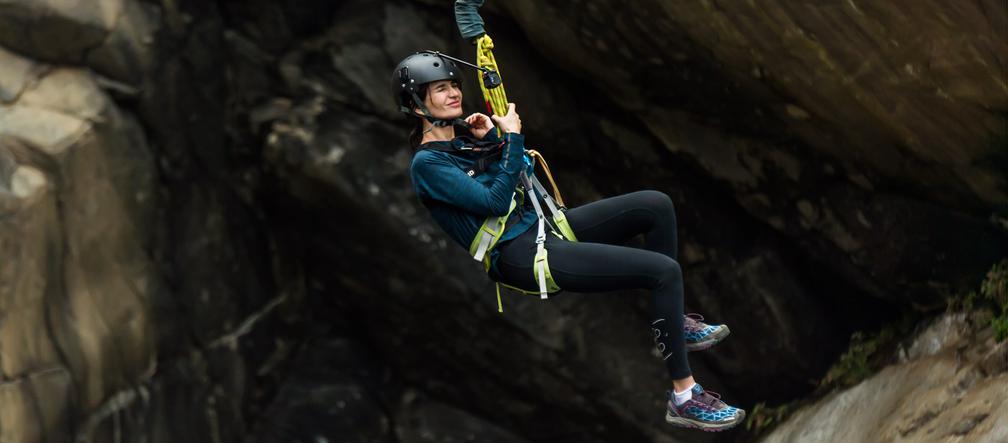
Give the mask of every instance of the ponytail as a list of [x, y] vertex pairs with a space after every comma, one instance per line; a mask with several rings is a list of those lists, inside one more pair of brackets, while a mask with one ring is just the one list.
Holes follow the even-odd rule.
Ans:
[[[412, 112], [410, 116], [415, 122], [413, 128], [410, 133], [408, 139], [411, 148], [415, 153], [418, 149], [423, 136], [423, 124], [424, 118]], [[426, 100], [428, 84], [424, 84], [417, 87], [417, 96], [422, 100]], [[409, 100], [409, 108], [413, 109], [420, 106], [412, 100]]]
[[423, 136], [423, 118], [412, 118], [415, 122], [414, 126], [409, 135], [408, 140], [411, 148], [415, 153], [419, 147], [421, 141]]

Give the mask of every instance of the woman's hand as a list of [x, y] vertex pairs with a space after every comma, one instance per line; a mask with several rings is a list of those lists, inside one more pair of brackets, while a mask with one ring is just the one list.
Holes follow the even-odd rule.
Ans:
[[508, 111], [506, 115], [502, 116], [497, 116], [495, 115], [491, 117], [496, 124], [501, 128], [504, 133], [521, 133], [521, 121], [515, 109], [516, 107], [514, 103], [508, 103]]
[[466, 123], [470, 125], [470, 129], [473, 135], [478, 139], [482, 139], [490, 130], [495, 129], [489, 117], [480, 113], [474, 113], [466, 118], [465, 119]]

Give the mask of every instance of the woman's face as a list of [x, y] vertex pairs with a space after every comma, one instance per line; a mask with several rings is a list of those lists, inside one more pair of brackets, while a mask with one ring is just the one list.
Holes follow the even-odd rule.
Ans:
[[457, 82], [450, 80], [441, 80], [433, 82], [428, 85], [427, 95], [425, 100], [425, 104], [429, 112], [436, 118], [446, 120], [458, 118], [462, 116], [462, 93]]

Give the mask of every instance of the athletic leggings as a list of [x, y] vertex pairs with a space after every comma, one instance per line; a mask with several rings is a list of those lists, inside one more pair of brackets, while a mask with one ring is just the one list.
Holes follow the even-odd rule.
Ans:
[[[676, 259], [677, 243], [676, 219], [673, 204], [668, 196], [659, 191], [640, 191], [598, 201], [568, 210], [566, 216], [579, 242], [570, 242], [547, 233], [548, 264], [554, 280], [561, 289], [577, 292], [599, 292], [629, 289], [649, 289], [652, 293], [652, 320], [651, 327], [655, 342], [673, 379], [683, 379], [691, 374], [686, 355], [683, 327], [684, 295], [682, 272]], [[534, 280], [532, 267], [536, 248], [535, 239], [538, 228], [534, 226], [514, 239], [498, 245], [497, 277], [503, 283], [538, 292], [538, 283]], [[644, 234], [644, 249], [619, 245], [639, 234]]]

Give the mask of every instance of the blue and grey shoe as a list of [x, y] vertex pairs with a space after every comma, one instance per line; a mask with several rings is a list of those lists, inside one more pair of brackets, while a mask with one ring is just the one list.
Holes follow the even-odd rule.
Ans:
[[725, 324], [717, 325], [710, 325], [703, 322], [703, 316], [691, 313], [686, 315], [684, 319], [684, 333], [686, 341], [686, 348], [687, 352], [704, 350], [718, 343], [730, 334], [729, 328]]
[[681, 405], [675, 405], [674, 395], [671, 391], [667, 392], [668, 397], [666, 419], [668, 423], [681, 427], [699, 429], [708, 432], [716, 432], [729, 429], [743, 422], [745, 415], [745, 411], [728, 405], [720, 400], [720, 394], [703, 390], [697, 383], [692, 390], [692, 398]]

